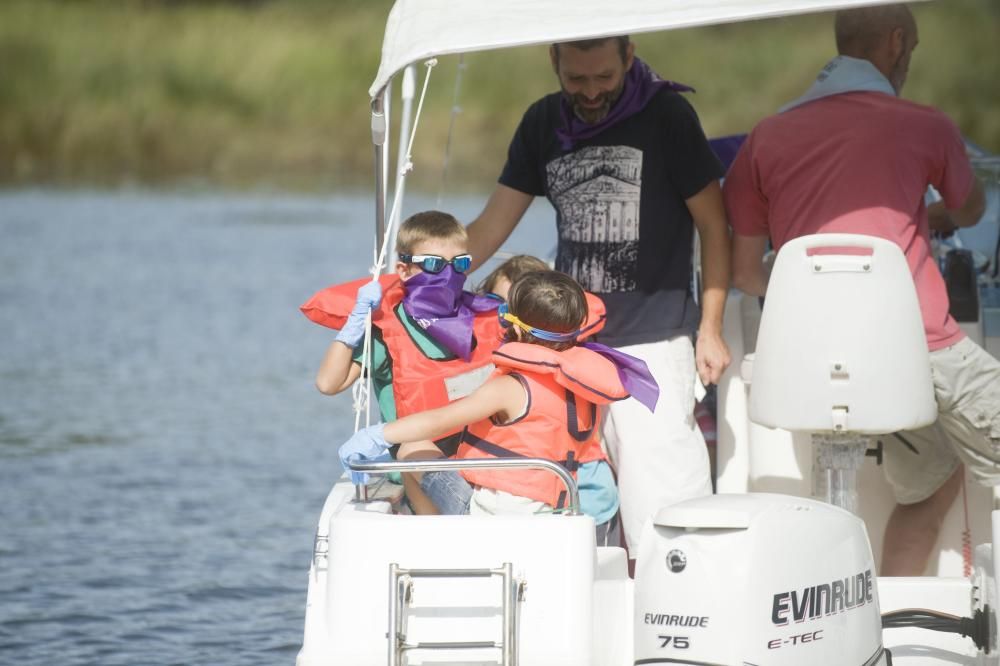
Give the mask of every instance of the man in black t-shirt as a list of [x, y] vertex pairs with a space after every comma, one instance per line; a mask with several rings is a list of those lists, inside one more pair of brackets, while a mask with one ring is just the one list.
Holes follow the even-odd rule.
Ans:
[[[724, 170], [708, 144], [693, 108], [677, 91], [691, 89], [662, 80], [637, 58], [628, 36], [552, 45], [549, 53], [562, 90], [537, 100], [526, 112], [512, 140], [499, 183], [480, 216], [469, 227], [469, 247], [476, 263], [486, 260], [505, 241], [535, 196], [546, 196], [555, 208], [558, 233], [556, 266], [606, 301], [608, 318], [599, 340], [645, 360], [661, 388], [660, 399], [653, 415], [632, 399], [610, 406], [603, 429], [605, 444], [618, 472], [623, 526], [630, 548], [636, 549], [642, 524], [664, 505], [712, 492], [704, 440], [693, 419], [695, 371], [704, 384], [715, 383], [731, 360], [720, 329], [729, 279], [729, 239], [719, 182]], [[701, 237], [703, 286], [700, 311], [691, 293], [692, 245], [696, 226]], [[697, 329], [697, 349], [690, 339]]]

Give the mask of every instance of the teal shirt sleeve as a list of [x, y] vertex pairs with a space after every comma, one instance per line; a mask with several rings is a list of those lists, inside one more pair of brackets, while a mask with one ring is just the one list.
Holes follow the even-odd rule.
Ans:
[[[372, 387], [383, 423], [396, 420], [396, 411], [392, 383], [392, 361], [388, 355], [386, 347], [376, 329], [372, 329], [375, 333], [372, 338], [371, 347], [372, 356], [370, 373], [372, 381]], [[364, 347], [362, 343], [356, 348], [353, 358], [354, 362], [361, 364]]]

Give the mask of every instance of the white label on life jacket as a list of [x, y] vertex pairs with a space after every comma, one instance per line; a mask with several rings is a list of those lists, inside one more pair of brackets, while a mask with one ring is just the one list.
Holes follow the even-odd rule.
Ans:
[[482, 385], [489, 377], [495, 369], [494, 364], [490, 363], [489, 364], [461, 374], [444, 379], [448, 400], [453, 401], [466, 396], [470, 394]]

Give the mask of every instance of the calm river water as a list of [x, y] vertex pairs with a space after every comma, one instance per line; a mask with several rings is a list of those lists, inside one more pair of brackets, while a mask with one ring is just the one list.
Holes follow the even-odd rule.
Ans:
[[[333, 333], [307, 321], [296, 309], [315, 289], [364, 274], [371, 257], [372, 206], [367, 196], [300, 197], [129, 192], [73, 193], [37, 190], [0, 193], [0, 663], [73, 665], [206, 664], [291, 664], [300, 644], [312, 536], [325, 494], [340, 471], [335, 451], [353, 428], [349, 396], [323, 397], [312, 386], [314, 371]], [[534, 206], [507, 248], [547, 255], [556, 241], [550, 212], [544, 202]], [[467, 222], [478, 211], [483, 198], [447, 202], [445, 207]], [[415, 198], [405, 213], [433, 206], [433, 201]]]

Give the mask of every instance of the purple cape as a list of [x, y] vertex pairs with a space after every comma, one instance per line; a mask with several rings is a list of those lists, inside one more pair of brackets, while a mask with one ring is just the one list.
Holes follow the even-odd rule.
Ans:
[[637, 400], [651, 411], [654, 411], [658, 400], [659, 390], [658, 384], [651, 374], [646, 363], [640, 359], [602, 344], [594, 342], [586, 342], [579, 345], [605, 357], [616, 366], [622, 386]]

